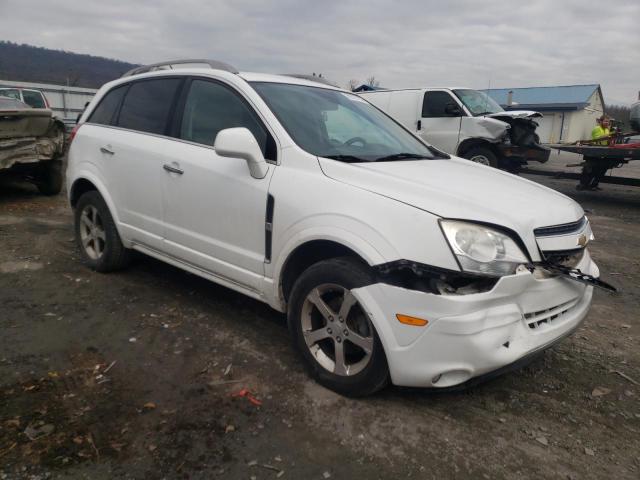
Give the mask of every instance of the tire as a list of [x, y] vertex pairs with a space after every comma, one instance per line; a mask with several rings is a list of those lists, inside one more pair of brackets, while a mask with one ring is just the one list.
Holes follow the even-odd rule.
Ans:
[[474, 147], [469, 150], [462, 155], [462, 157], [478, 163], [493, 167], [498, 169], [498, 158], [494, 152], [490, 149], [486, 147]]
[[84, 193], [79, 199], [74, 212], [76, 241], [79, 247], [84, 261], [91, 268], [99, 272], [106, 272], [115, 271], [123, 268], [129, 263], [131, 251], [123, 246], [111, 214], [103, 198], [96, 190]]
[[39, 170], [36, 179], [36, 185], [41, 194], [50, 196], [59, 194], [62, 189], [63, 181], [62, 161], [58, 160], [49, 160], [51, 161], [46, 161], [39, 165]]
[[[288, 321], [294, 344], [304, 359], [307, 368], [313, 378], [324, 386], [343, 395], [355, 397], [370, 395], [386, 386], [389, 380], [389, 372], [386, 358], [380, 338], [367, 314], [350, 292], [353, 289], [374, 283], [375, 279], [365, 264], [351, 257], [341, 257], [316, 263], [303, 272], [293, 286], [288, 309]], [[336, 362], [336, 355], [343, 360]]]

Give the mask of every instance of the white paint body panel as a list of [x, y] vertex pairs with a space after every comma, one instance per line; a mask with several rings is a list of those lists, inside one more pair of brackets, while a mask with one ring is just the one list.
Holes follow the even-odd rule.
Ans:
[[[299, 246], [314, 240], [330, 240], [350, 248], [371, 266], [404, 259], [459, 272], [459, 267], [437, 223], [441, 217], [496, 224], [519, 235], [533, 261], [540, 259], [534, 228], [574, 222], [585, 214], [577, 203], [554, 191], [501, 171], [457, 159], [351, 164], [315, 157], [298, 147], [247, 81], [269, 81], [319, 86], [305, 80], [258, 74], [240, 74], [200, 69], [185, 69], [142, 74], [135, 78], [186, 74], [217, 79], [232, 87], [248, 101], [276, 140], [278, 161], [269, 164], [264, 178], [253, 178], [244, 159], [219, 156], [213, 148], [165, 137], [86, 123], [79, 130], [70, 148], [67, 183], [70, 196], [75, 182], [84, 179], [93, 183], [106, 201], [125, 246], [136, 249], [270, 304], [281, 312], [287, 310], [279, 288], [283, 270], [291, 253]], [[580, 322], [586, 313], [592, 289], [563, 279], [536, 280], [528, 273], [502, 278], [490, 292], [455, 297], [433, 295], [377, 283], [354, 291], [373, 320], [385, 348], [394, 383], [406, 385], [429, 385], [439, 368], [457, 366], [473, 376], [508, 363], [558, 337]], [[567, 298], [578, 299], [580, 307], [568, 322], [533, 339], [521, 327], [523, 312], [546, 309]], [[265, 261], [265, 208], [268, 193], [275, 197], [271, 261]], [[429, 318], [428, 328], [408, 327], [395, 321], [395, 312]], [[106, 91], [129, 78], [109, 83], [98, 92], [80, 122], [84, 122]], [[498, 354], [492, 349], [508, 338], [519, 347]], [[185, 174], [179, 175], [163, 170], [164, 163], [179, 167]], [[597, 272], [587, 254], [584, 269]], [[114, 151], [112, 156], [100, 152], [104, 144]]]

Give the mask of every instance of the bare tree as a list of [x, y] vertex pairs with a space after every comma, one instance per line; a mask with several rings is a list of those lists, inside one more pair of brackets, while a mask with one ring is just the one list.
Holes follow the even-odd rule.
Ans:
[[360, 84], [361, 83], [359, 80], [355, 79], [351, 79], [348, 83], [348, 87], [350, 91], [354, 91]]
[[378, 87], [380, 83], [373, 74], [366, 79], [366, 84], [371, 87]]
[[615, 120], [621, 123], [621, 126], [624, 131], [631, 131], [630, 118], [630, 108], [626, 106], [620, 105], [607, 105], [606, 110], [607, 115], [608, 115]]

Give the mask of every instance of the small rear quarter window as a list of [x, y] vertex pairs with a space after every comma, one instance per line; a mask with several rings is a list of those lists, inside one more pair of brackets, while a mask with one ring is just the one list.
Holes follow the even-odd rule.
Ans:
[[122, 85], [111, 90], [104, 96], [89, 117], [88, 122], [105, 125], [113, 125], [115, 114], [120, 104], [128, 86], [129, 85]]

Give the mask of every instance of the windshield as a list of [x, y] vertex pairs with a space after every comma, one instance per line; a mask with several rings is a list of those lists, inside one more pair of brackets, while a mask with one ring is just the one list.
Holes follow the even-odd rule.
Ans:
[[468, 89], [456, 89], [452, 91], [458, 97], [471, 113], [472, 115], [477, 116], [488, 114], [503, 112], [504, 111], [502, 107], [484, 92]]
[[349, 162], [361, 162], [445, 158], [440, 152], [427, 146], [386, 115], [358, 96], [350, 93], [310, 86], [262, 82], [250, 83], [271, 109], [297, 145], [313, 155]]

